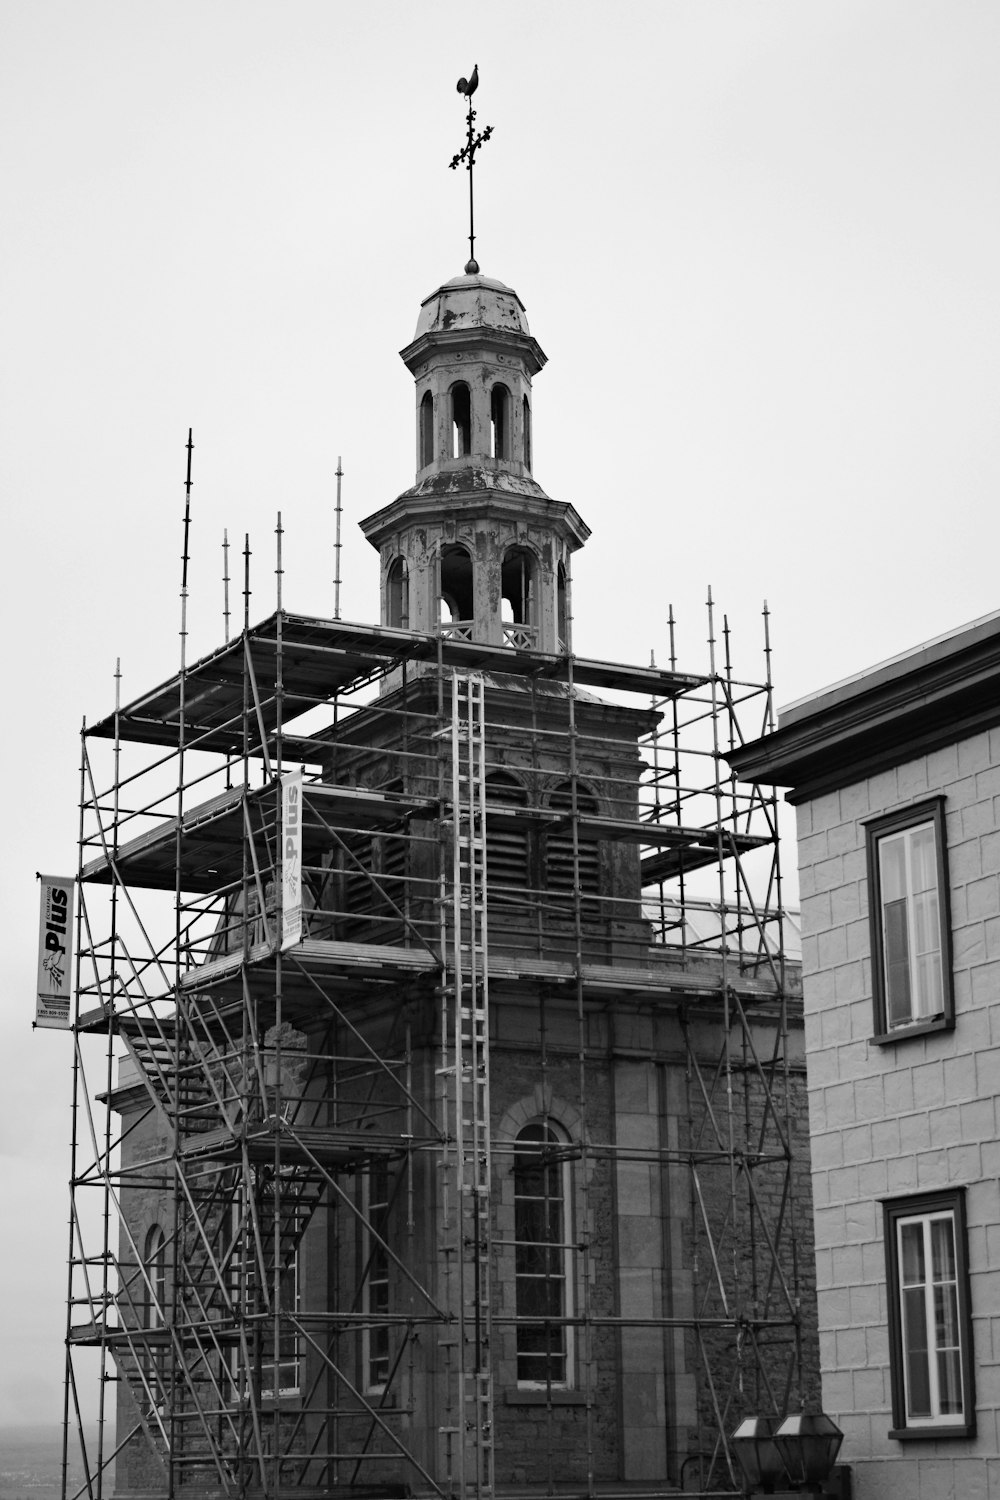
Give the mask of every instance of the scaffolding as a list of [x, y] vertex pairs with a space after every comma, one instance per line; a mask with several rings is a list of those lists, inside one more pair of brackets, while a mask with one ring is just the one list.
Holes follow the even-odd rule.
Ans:
[[[769, 648], [762, 682], [738, 681], [710, 600], [708, 670], [690, 675], [670, 668], [638, 667], [291, 614], [282, 609], [83, 733], [66, 1383], [67, 1440], [82, 1444], [90, 1500], [118, 1494], [489, 1496], [498, 1491], [726, 1495], [739, 1487], [728, 1435], [747, 1411], [785, 1413], [816, 1388], [815, 1350], [799, 1283], [810, 1226], [797, 982], [785, 959], [776, 799], [732, 776], [724, 755], [772, 727]], [[629, 1458], [624, 1380], [659, 1368], [657, 1474]], [[632, 1191], [659, 1237], [659, 1259], [634, 1297], [620, 1270]], [[86, 1449], [80, 1390], [96, 1376], [100, 1398], [96, 1449]], [[534, 1124], [511, 1114], [511, 1098], [536, 1099]], [[625, 1098], [642, 1069], [645, 1105]]]

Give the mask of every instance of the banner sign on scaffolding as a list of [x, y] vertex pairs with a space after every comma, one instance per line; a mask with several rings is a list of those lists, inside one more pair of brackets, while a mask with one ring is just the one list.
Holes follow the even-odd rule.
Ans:
[[302, 936], [302, 771], [285, 773], [281, 778], [282, 794], [282, 908], [281, 949], [285, 950], [297, 944]]
[[70, 1028], [70, 1001], [72, 970], [72, 930], [74, 906], [74, 879], [40, 874], [40, 911], [35, 1026], [62, 1029]]

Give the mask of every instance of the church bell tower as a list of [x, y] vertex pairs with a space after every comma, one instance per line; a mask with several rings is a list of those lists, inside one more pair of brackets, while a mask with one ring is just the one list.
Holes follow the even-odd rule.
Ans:
[[532, 476], [532, 381], [547, 359], [529, 330], [524, 308], [515, 290], [479, 273], [463, 274], [441, 285], [423, 301], [414, 339], [400, 354], [415, 379], [416, 473], [414, 486], [361, 523], [363, 532], [381, 556], [381, 623], [501, 646], [560, 654], [570, 651], [569, 583], [571, 554], [586, 542], [590, 531], [572, 505], [551, 499]]

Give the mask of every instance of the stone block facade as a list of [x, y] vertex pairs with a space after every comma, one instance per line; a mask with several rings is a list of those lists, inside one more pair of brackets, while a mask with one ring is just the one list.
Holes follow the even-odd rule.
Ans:
[[[853, 1467], [856, 1500], [1000, 1496], [1000, 1342], [998, 1336], [1000, 1181], [1000, 729], [997, 691], [1000, 617], [993, 615], [802, 701], [780, 714], [776, 732], [732, 757], [744, 779], [788, 787], [797, 817], [823, 1409], [844, 1429], [842, 1459]], [[933, 828], [937, 863], [933, 877], [907, 866], [904, 887], [886, 885], [885, 842], [894, 830]], [[940, 951], [943, 984], [926, 1005], [916, 955]], [[946, 1237], [954, 1229], [954, 1261], [931, 1246], [936, 1223]], [[937, 907], [920, 906], [920, 891], [937, 890]], [[936, 912], [918, 932], [916, 912]], [[907, 935], [890, 928], [902, 910]]]
[[[890, 1359], [881, 1199], [962, 1185], [966, 1188], [976, 1389], [981, 1402], [1000, 1382], [1000, 1347], [993, 1347], [1000, 1279], [988, 1240], [1000, 1220], [1000, 1188], [995, 1171], [1000, 1118], [1000, 968], [990, 954], [1000, 922], [997, 846], [1000, 823], [1000, 731], [992, 729], [798, 806], [805, 1002], [824, 1408], [843, 1428], [859, 1496], [993, 1493], [969, 1484], [971, 1454], [993, 1459], [1000, 1484], [1000, 1437], [995, 1400], [978, 1408], [976, 1437], [927, 1439], [934, 1456], [932, 1489], [926, 1454], [901, 1461], [899, 1441], [891, 1438]], [[884, 1048], [873, 1043], [872, 970], [865, 846], [866, 820], [935, 795], [944, 795], [956, 1018], [954, 1030], [916, 1036]]]

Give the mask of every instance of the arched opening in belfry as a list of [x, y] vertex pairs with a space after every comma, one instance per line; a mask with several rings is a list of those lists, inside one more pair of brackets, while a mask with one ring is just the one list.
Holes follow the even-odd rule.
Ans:
[[507, 460], [510, 456], [510, 393], [505, 385], [498, 383], [493, 386], [491, 393], [491, 456], [496, 459]]
[[457, 458], [472, 454], [472, 426], [471, 397], [468, 385], [463, 382], [457, 382], [451, 388], [450, 394], [452, 417], [452, 457]]
[[420, 468], [425, 467], [434, 462], [434, 426], [433, 397], [429, 391], [423, 395], [420, 407], [419, 430], [420, 454]]
[[387, 575], [386, 586], [386, 595], [387, 609], [386, 622], [389, 626], [397, 628], [409, 628], [408, 599], [408, 577], [405, 559], [397, 557], [390, 565]]
[[559, 563], [557, 571], [557, 649], [561, 652], [567, 652], [569, 648], [569, 615], [567, 570], [563, 563]]
[[537, 559], [528, 548], [516, 546], [508, 548], [504, 555], [501, 570], [501, 614], [505, 643], [523, 648], [534, 646], [536, 633], [535, 604]]
[[467, 548], [459, 544], [448, 544], [442, 548], [440, 562], [440, 618], [442, 626], [450, 626], [452, 634], [471, 635], [474, 616], [473, 560]]
[[523, 461], [526, 468], [530, 471], [532, 459], [531, 450], [531, 414], [530, 405], [526, 395], [522, 402], [522, 439]]

